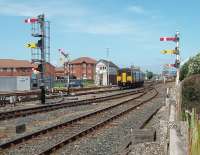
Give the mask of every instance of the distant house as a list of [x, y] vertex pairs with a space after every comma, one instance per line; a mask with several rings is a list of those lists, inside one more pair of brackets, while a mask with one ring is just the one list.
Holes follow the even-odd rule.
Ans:
[[64, 67], [56, 67], [55, 69], [56, 79], [64, 79], [65, 75]]
[[76, 77], [76, 79], [87, 79], [94, 80], [95, 78], [95, 70], [96, 62], [98, 62], [94, 59], [87, 57], [80, 57], [80, 58], [73, 60], [70, 62], [70, 76]]
[[[56, 78], [55, 66], [48, 62], [46, 63], [45, 64], [45, 84], [47, 88], [52, 88], [53, 86], [54, 79]], [[40, 86], [40, 83], [39, 84]]]
[[101, 59], [101, 60], [98, 61], [96, 65], [96, 76], [95, 81], [96, 85], [116, 85], [117, 83], [116, 77], [118, 68], [118, 66], [113, 63], [113, 62]]
[[22, 60], [8, 59], [0, 59], [0, 76], [31, 76], [32, 74], [32, 68], [36, 66], [30, 63], [30, 62], [26, 60]]
[[[40, 76], [38, 75], [34, 75], [32, 69], [37, 67], [37, 64], [33, 64], [30, 62], [26, 60], [7, 59], [6, 59], [0, 59], [0, 77], [11, 77], [24, 76], [29, 77], [31, 82], [31, 86], [35, 87], [39, 87]], [[46, 84], [48, 87], [48, 88], [52, 87], [52, 83], [55, 77], [55, 68], [52, 64], [48, 63], [46, 63], [45, 66], [45, 78]]]

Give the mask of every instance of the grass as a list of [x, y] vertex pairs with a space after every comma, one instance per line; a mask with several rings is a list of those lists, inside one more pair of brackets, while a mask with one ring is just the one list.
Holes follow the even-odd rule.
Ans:
[[94, 82], [94, 80], [83, 80], [83, 86], [86, 87], [91, 87], [95, 85]]
[[54, 82], [53, 87], [56, 88], [64, 88], [65, 86], [65, 84], [61, 82]]
[[198, 118], [198, 114], [197, 114], [195, 109], [193, 107], [192, 112], [192, 113], [185, 112], [185, 114], [184, 114], [189, 127], [188, 130], [189, 136], [188, 134], [189, 144], [189, 155], [200, 155], [200, 122]]

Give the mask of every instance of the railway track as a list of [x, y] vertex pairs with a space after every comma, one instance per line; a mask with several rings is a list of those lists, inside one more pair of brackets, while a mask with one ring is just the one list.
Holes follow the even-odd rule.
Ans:
[[[37, 91], [22, 92], [18, 92], [14, 93], [15, 92], [9, 93], [0, 93], [0, 97], [2, 96], [6, 97], [15, 96], [21, 96], [25, 97], [21, 99], [22, 104], [24, 102], [36, 101], [40, 99], [40, 97], [39, 99], [40, 91], [36, 90]], [[96, 94], [110, 92], [119, 91], [120, 89], [116, 87], [112, 88], [108, 87], [102, 88], [104, 87], [99, 87], [101, 88], [85, 89], [82, 90], [81, 88], [80, 90], [76, 89], [74, 91], [72, 90], [71, 89], [70, 94], [74, 94], [76, 96], [81, 96], [89, 94]], [[62, 94], [56, 93], [52, 93], [54, 94], [49, 93], [51, 94], [46, 95], [46, 99], [52, 99], [59, 98], [61, 95]], [[65, 93], [63, 94], [62, 95], [64, 97], [68, 97], [69, 95]], [[8, 100], [5, 101], [3, 101], [8, 103]], [[0, 102], [4, 102], [2, 101], [0, 101]]]
[[[25, 91], [11, 92], [0, 92], [0, 96], [6, 96], [4, 97], [15, 96], [24, 96], [35, 95], [39, 95], [40, 93], [40, 89], [36, 89], [38, 90]], [[94, 90], [98, 90], [104, 88], [111, 88], [111, 86], [107, 86], [105, 87], [92, 87], [88, 88], [90, 87], [86, 88], [72, 88], [71, 87], [70, 92], [78, 92], [85, 91]], [[67, 92], [67, 90], [63, 90], [65, 89], [61, 90], [62, 91]], [[59, 90], [56, 91], [59, 92]]]
[[[23, 154], [49, 154], [66, 144], [67, 144], [89, 133], [93, 132], [93, 131], [102, 127], [106, 124], [113, 120], [118, 118], [128, 113], [142, 104], [147, 102], [157, 96], [158, 92], [155, 90], [150, 90], [154, 92], [148, 98], [141, 100], [142, 99], [136, 100], [140, 97], [143, 96], [148, 93], [147, 92], [143, 90], [143, 91], [140, 96], [132, 98], [127, 100], [102, 109], [99, 109], [95, 111], [85, 115], [78, 117], [66, 122], [59, 124], [53, 126], [30, 134], [14, 140], [8, 142], [0, 145], [1, 150], [2, 149], [6, 149], [11, 147], [14, 145], [19, 145], [19, 148], [22, 148], [26, 150], [25, 152], [20, 152]], [[31, 151], [27, 148], [32, 147]], [[26, 152], [26, 151], [30, 151], [31, 152]], [[134, 104], [133, 100], [135, 100]]]
[[0, 112], [0, 121], [3, 120], [20, 117], [24, 117], [30, 115], [42, 112], [46, 112], [63, 108], [75, 106], [90, 104], [95, 102], [96, 103], [111, 100], [127, 96], [141, 92], [145, 90], [145, 88], [141, 88], [128, 92], [124, 92], [111, 95], [102, 97], [93, 98], [76, 101], [64, 102], [53, 104], [42, 105], [40, 106], [28, 108], [13, 110], [8, 111], [4, 112]]

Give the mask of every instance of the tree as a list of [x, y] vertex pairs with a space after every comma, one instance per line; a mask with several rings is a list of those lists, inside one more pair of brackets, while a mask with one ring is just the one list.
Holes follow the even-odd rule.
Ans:
[[187, 62], [185, 63], [184, 63], [180, 70], [180, 78], [181, 82], [185, 77], [186, 79], [188, 72], [188, 64], [190, 63]]
[[191, 58], [181, 67], [180, 72], [180, 80], [182, 80], [187, 77], [191, 75], [198, 74], [200, 74], [200, 53], [195, 56]]
[[198, 54], [194, 57], [193, 57], [191, 62], [189, 63], [188, 68], [188, 76], [196, 74], [200, 74], [200, 54]]
[[146, 75], [148, 80], [152, 78], [153, 76], [153, 72], [149, 71], [146, 71]]

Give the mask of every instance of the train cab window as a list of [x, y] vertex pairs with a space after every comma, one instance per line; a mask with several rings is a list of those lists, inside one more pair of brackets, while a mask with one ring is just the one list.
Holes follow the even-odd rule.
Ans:
[[119, 69], [117, 72], [118, 77], [119, 76], [121, 76], [121, 71]]

